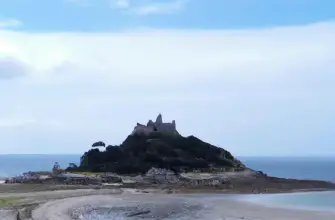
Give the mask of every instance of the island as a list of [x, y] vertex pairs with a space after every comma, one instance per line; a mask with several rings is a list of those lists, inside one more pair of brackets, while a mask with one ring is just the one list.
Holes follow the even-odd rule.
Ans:
[[233, 193], [270, 193], [291, 192], [307, 190], [334, 189], [334, 184], [328, 182], [320, 181], [286, 179], [269, 176], [261, 171], [257, 171], [247, 167], [239, 160], [228, 151], [224, 149], [205, 142], [194, 136], [190, 136], [184, 137], [178, 132], [175, 119], [171, 122], [163, 122], [163, 118], [160, 113], [154, 121], [149, 119], [146, 125], [137, 123], [133, 130], [123, 142], [119, 145], [107, 145], [101, 141], [93, 143], [91, 149], [84, 153], [78, 167], [69, 167], [63, 172], [68, 172], [86, 174], [94, 174], [104, 182], [122, 183], [123, 186], [138, 188], [144, 188], [149, 187], [169, 189], [175, 192], [210, 192]]
[[131, 134], [118, 146], [109, 145], [102, 151], [97, 147], [105, 147], [104, 143], [100, 141], [93, 144], [92, 149], [82, 155], [80, 166], [74, 169], [69, 168], [68, 171], [105, 172], [109, 172], [121, 174], [144, 174], [152, 168], [157, 168], [168, 169], [177, 173], [196, 172], [218, 172], [242, 170], [246, 167], [229, 152], [222, 148], [217, 147], [203, 141], [193, 136], [184, 137], [177, 132], [175, 121], [171, 123], [163, 123], [161, 114], [159, 114], [155, 122], [149, 121], [146, 126], [138, 123]]

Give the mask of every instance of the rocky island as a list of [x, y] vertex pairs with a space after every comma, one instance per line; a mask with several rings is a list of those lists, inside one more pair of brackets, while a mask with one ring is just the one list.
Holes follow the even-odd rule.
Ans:
[[177, 130], [175, 119], [170, 123], [164, 122], [160, 113], [155, 121], [149, 120], [146, 125], [137, 123], [130, 135], [119, 145], [107, 145], [100, 141], [93, 144], [91, 149], [82, 155], [80, 166], [67, 168], [67, 172], [95, 173], [101, 177], [116, 183], [120, 183], [124, 186], [136, 188], [144, 188], [148, 187], [173, 190], [173, 192], [204, 192], [239, 193], [272, 193], [308, 190], [335, 189], [335, 185], [331, 183], [322, 181], [298, 180], [278, 178], [268, 176], [262, 172], [253, 170], [247, 167], [227, 150], [207, 143], [193, 136], [184, 137]]
[[99, 142], [93, 144], [93, 148], [84, 154], [81, 159], [81, 163], [79, 167], [71, 170], [90, 172], [111, 172], [121, 174], [143, 174], [152, 168], [159, 168], [172, 170], [177, 173], [194, 172], [209, 172], [232, 171], [242, 170], [246, 167], [240, 161], [233, 157], [231, 153], [221, 148], [214, 146], [199, 139], [193, 136], [184, 137], [177, 132], [175, 121], [171, 123], [163, 123], [161, 114], [159, 114], [155, 122], [149, 121], [147, 126], [138, 123], [131, 134], [125, 139], [121, 145], [117, 146], [109, 145], [102, 151], [94, 146], [105, 146]]

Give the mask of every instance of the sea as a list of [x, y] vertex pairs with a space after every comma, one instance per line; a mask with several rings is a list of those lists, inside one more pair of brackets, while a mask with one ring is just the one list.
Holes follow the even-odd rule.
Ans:
[[[335, 182], [335, 158], [328, 157], [318, 158], [291, 157], [287, 158], [281, 157], [243, 157], [239, 159], [252, 169], [259, 170], [271, 176], [308, 180], [321, 180]], [[335, 212], [335, 192], [331, 192], [307, 192], [299, 193], [277, 194], [270, 194], [254, 195], [240, 196], [240, 199], [245, 201], [267, 206], [307, 210]]]
[[[309, 180], [321, 180], [335, 182], [335, 158], [327, 157], [322, 158], [302, 157], [239, 157], [240, 160], [249, 167], [255, 170], [262, 171], [271, 176]], [[71, 163], [79, 164], [81, 155], [0, 155], [0, 179], [3, 179], [16, 176], [28, 171], [51, 171], [55, 162], [58, 162], [62, 168], [66, 168]], [[241, 196], [240, 199], [249, 202], [270, 206], [316, 210], [320, 210], [335, 211], [335, 192], [313, 192], [309, 193], [280, 194], [272, 195], [257, 195]]]
[[51, 171], [53, 167], [55, 162], [57, 162], [60, 164], [61, 168], [65, 168], [69, 166], [69, 163], [79, 164], [81, 155], [26, 155], [15, 154], [11, 155], [0, 155], [0, 179], [2, 179], [17, 176], [29, 171]]

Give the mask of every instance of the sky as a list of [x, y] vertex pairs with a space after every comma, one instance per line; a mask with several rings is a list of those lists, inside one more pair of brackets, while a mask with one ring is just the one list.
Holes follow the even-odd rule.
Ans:
[[164, 121], [176, 120], [178, 130], [183, 136], [194, 135], [209, 143], [225, 148], [238, 156], [335, 156], [335, 10], [335, 1], [325, 0], [152, 0], [14, 0], [8, 1], [0, 0], [0, 154], [80, 154], [89, 149], [94, 141], [103, 141], [111, 145], [119, 144], [130, 134], [137, 122], [144, 123], [162, 113]]

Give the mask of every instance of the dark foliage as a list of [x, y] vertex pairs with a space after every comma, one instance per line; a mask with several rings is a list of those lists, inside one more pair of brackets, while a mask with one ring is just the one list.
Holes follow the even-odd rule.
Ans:
[[243, 165], [232, 156], [231, 153], [221, 148], [208, 144], [193, 136], [185, 137], [179, 136], [165, 135], [160, 133], [156, 133], [149, 136], [140, 135], [128, 136], [124, 142], [119, 146], [107, 146], [105, 150], [101, 151], [96, 148], [90, 150], [83, 155], [81, 159], [81, 164], [76, 170], [98, 172], [114, 172], [123, 174], [144, 173], [152, 167], [171, 169], [177, 171], [183, 170], [204, 169], [230, 167], [243, 167]]
[[92, 147], [105, 147], [106, 145], [104, 142], [100, 141], [94, 143], [93, 142]]

